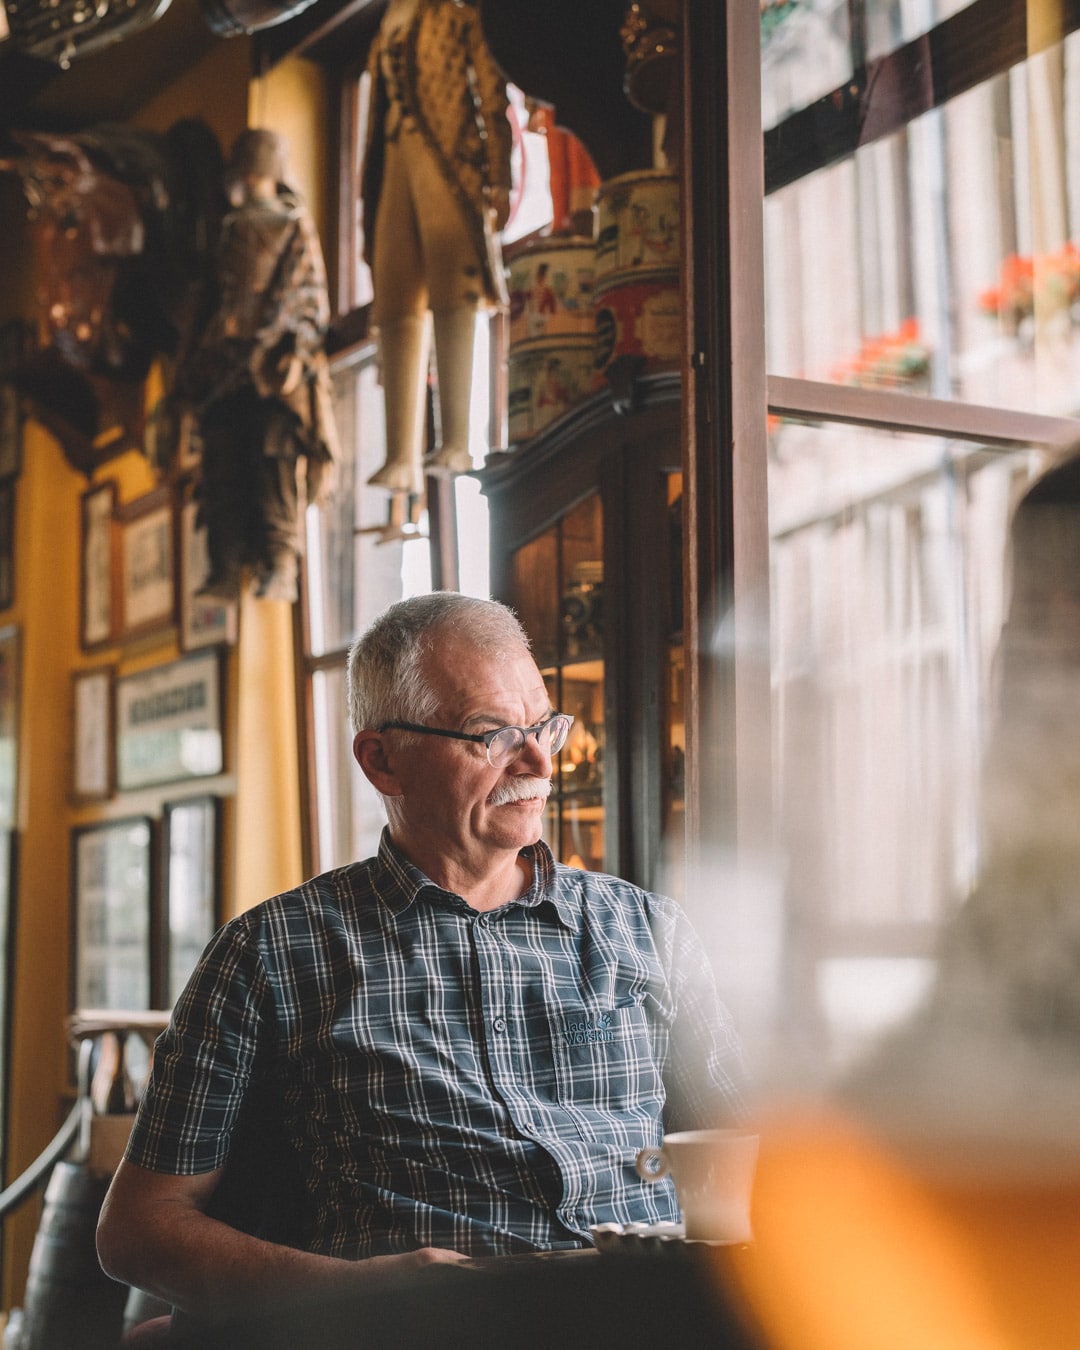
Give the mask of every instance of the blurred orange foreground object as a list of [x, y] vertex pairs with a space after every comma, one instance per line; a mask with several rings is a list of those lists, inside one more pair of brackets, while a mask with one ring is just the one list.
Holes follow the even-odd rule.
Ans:
[[729, 1271], [773, 1350], [1067, 1350], [1076, 1350], [1080, 1318], [1080, 1173], [1036, 1184], [996, 1179], [941, 1182], [913, 1169], [849, 1121], [836, 1115], [764, 1121], [753, 1208], [754, 1245]]

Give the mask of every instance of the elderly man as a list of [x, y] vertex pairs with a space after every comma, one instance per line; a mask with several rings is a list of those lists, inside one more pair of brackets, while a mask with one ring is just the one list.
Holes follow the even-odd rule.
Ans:
[[[675, 903], [613, 878], [557, 865], [540, 836], [553, 763], [573, 719], [553, 710], [521, 626], [502, 604], [443, 592], [394, 604], [356, 641], [348, 665], [355, 757], [384, 800], [389, 822], [376, 857], [336, 870], [238, 916], [216, 934], [159, 1043], [133, 1135], [101, 1214], [98, 1251], [107, 1272], [185, 1309], [216, 1311], [272, 1291], [341, 1287], [418, 1265], [480, 1255], [590, 1246], [590, 1224], [678, 1219], [673, 1189], [637, 1178], [634, 1154], [669, 1130], [741, 1120], [741, 1062], [731, 1019], [718, 1000], [701, 946]], [[269, 1103], [304, 1188], [297, 1230], [287, 1246], [239, 1231], [213, 1215], [211, 1201], [225, 1170], [242, 1105], [253, 1093]]]

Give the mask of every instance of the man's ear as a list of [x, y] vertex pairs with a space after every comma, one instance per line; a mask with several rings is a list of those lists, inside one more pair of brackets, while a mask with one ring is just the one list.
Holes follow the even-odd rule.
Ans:
[[356, 733], [353, 742], [353, 754], [364, 774], [378, 792], [385, 796], [399, 796], [403, 792], [400, 783], [391, 766], [382, 734], [374, 730], [362, 730]]

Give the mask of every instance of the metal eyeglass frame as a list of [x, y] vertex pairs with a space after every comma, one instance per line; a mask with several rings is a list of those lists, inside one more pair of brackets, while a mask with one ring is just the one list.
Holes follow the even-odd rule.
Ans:
[[[460, 740], [484, 744], [486, 757], [492, 768], [503, 767], [524, 750], [529, 735], [535, 735], [539, 745], [541, 734], [555, 722], [561, 721], [565, 724], [561, 737], [555, 727], [551, 730], [548, 754], [555, 755], [565, 743], [574, 719], [573, 715], [556, 712], [543, 720], [529, 727], [508, 724], [483, 733], [468, 733], [431, 727], [409, 722], [396, 720], [385, 722], [376, 728], [379, 733], [392, 729], [398, 729], [421, 734], [429, 734]], [[492, 758], [492, 744], [507, 731], [521, 733], [521, 740], [507, 755], [497, 761]]]

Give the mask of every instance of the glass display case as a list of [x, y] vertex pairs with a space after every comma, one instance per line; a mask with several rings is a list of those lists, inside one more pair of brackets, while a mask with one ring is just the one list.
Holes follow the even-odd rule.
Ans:
[[492, 586], [495, 594], [515, 608], [532, 641], [534, 654], [548, 686], [552, 706], [574, 716], [574, 726], [557, 760], [544, 835], [560, 861], [615, 873], [643, 885], [677, 892], [682, 850], [682, 773], [685, 745], [683, 699], [681, 492], [678, 376], [667, 374], [640, 379], [635, 410], [617, 414], [608, 393], [597, 394], [516, 449], [490, 456], [479, 477], [491, 511]]
[[603, 605], [604, 590], [603, 515], [600, 493], [593, 493], [565, 513], [551, 527], [513, 551], [510, 563], [514, 580], [510, 600], [534, 643], [534, 654], [544, 676], [552, 706], [575, 717], [570, 735], [560, 754], [546, 816], [546, 837], [558, 857], [577, 866], [601, 870], [604, 865], [604, 803], [605, 679]]

